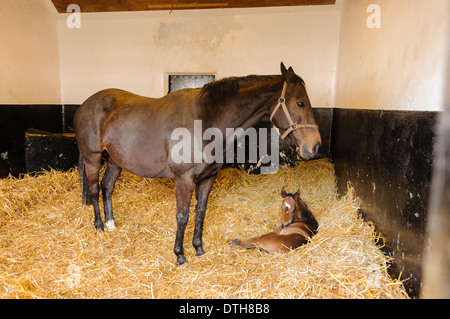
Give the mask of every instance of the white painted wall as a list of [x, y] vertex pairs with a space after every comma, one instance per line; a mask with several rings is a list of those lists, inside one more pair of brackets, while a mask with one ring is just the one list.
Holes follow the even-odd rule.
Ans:
[[[295, 71], [305, 79], [313, 106], [397, 110], [442, 110], [445, 78], [446, 50], [450, 0], [337, 0], [336, 6], [293, 7], [203, 10], [105, 13], [81, 13], [81, 29], [69, 29], [66, 24], [67, 14], [58, 14], [50, 0], [0, 0], [0, 104], [79, 104], [96, 91], [110, 87], [117, 87], [150, 96], [163, 96], [167, 91], [167, 73], [213, 73], [219, 78], [252, 74], [278, 74], [280, 61], [293, 66]], [[368, 29], [366, 22], [369, 13], [365, 10], [370, 3], [377, 3], [381, 9], [381, 29]]]
[[159, 97], [167, 92], [167, 72], [181, 73], [210, 72], [218, 78], [251, 74], [280, 74], [280, 61], [292, 67], [307, 82], [312, 103], [316, 106], [333, 106], [335, 76], [338, 52], [339, 28], [339, 12], [335, 6], [315, 7], [299, 7], [215, 10], [202, 10], [117, 13], [99, 13], [81, 14], [81, 29], [69, 29], [66, 24], [67, 14], [61, 15], [59, 21], [59, 34], [62, 82], [65, 103], [80, 103], [96, 91], [109, 87], [117, 87], [145, 95]]
[[57, 25], [57, 12], [51, 2], [46, 0], [0, 0], [0, 104], [56, 104], [61, 103], [60, 84], [60, 72]]
[[[337, 0], [342, 14], [341, 22], [335, 106], [341, 108], [349, 108], [395, 110], [414, 110], [443, 111], [443, 94], [445, 86], [445, 75], [447, 56], [447, 41], [449, 34], [450, 0]], [[370, 3], [379, 4], [381, 16], [381, 29], [368, 29], [367, 18], [371, 15], [365, 11]]]

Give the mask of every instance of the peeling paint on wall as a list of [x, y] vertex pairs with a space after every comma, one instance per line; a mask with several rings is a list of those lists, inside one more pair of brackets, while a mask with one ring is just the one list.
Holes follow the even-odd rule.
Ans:
[[190, 19], [176, 20], [179, 22], [162, 22], [158, 24], [154, 34], [156, 44], [166, 50], [182, 47], [188, 45], [196, 45], [202, 47], [206, 50], [213, 50], [218, 48], [226, 36], [234, 31], [242, 28], [235, 20], [233, 17], [225, 17], [218, 19]]

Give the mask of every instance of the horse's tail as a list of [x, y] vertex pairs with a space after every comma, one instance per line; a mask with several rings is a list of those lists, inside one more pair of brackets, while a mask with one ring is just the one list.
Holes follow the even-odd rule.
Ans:
[[79, 158], [78, 168], [79, 174], [79, 178], [80, 184], [82, 188], [82, 203], [85, 205], [90, 205], [92, 204], [90, 199], [89, 192], [89, 184], [86, 173], [84, 160], [80, 153]]

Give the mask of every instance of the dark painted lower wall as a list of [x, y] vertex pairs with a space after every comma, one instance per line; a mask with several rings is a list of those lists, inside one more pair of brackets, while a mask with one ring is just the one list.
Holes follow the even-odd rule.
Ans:
[[25, 132], [31, 128], [52, 132], [70, 132], [73, 128], [72, 119], [78, 105], [0, 105], [0, 178], [4, 177], [11, 173], [14, 177], [27, 172], [26, 168], [25, 153]]
[[25, 131], [29, 128], [33, 127], [39, 129], [51, 131], [62, 131], [62, 117], [61, 106], [55, 105], [0, 105], [0, 177], [6, 176], [10, 173], [16, 176], [21, 173], [26, 172], [25, 163], [25, 150], [24, 145]]
[[347, 189], [347, 180], [352, 183], [360, 200], [361, 212], [366, 219], [372, 222], [385, 239], [385, 252], [394, 258], [390, 271], [392, 276], [397, 277], [402, 273], [401, 278], [410, 278], [405, 283], [408, 293], [415, 297], [419, 295], [421, 283], [421, 268], [424, 244], [427, 239], [425, 234], [429, 196], [431, 184], [434, 136], [434, 129], [438, 113], [431, 112], [385, 111], [335, 109], [333, 117], [331, 155], [335, 165], [339, 190], [343, 195]]

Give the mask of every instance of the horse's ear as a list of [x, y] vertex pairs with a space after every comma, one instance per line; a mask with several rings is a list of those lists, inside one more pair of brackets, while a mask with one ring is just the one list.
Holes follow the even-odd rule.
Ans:
[[300, 189], [298, 189], [296, 193], [294, 195], [294, 200], [297, 202], [300, 198]]
[[281, 189], [281, 197], [284, 198], [288, 195], [287, 194], [284, 189], [284, 185]]
[[287, 70], [283, 62], [281, 62], [280, 68], [281, 66], [281, 71], [284, 81], [288, 82], [292, 82], [295, 79], [296, 75], [292, 67], [288, 67], [290, 68], [288, 69]]
[[280, 65], [281, 71], [281, 73], [284, 79], [286, 80], [286, 76], [287, 70], [283, 62], [282, 61]]

